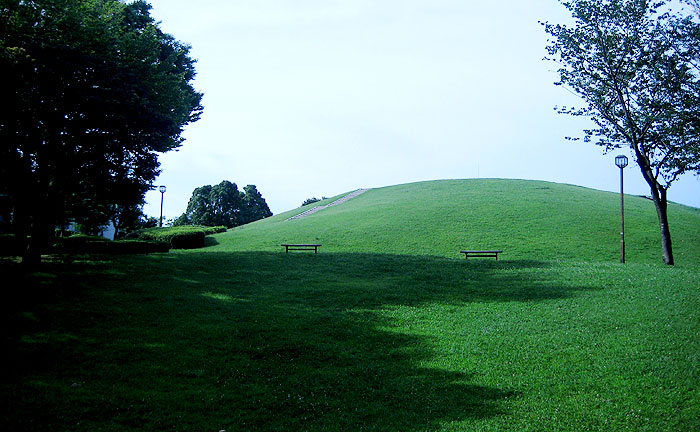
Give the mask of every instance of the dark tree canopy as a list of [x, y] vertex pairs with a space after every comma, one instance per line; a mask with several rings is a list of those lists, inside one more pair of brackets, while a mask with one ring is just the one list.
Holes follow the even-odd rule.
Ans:
[[265, 200], [257, 189], [255, 185], [248, 185], [244, 188], [244, 192], [239, 191], [236, 184], [226, 180], [215, 186], [207, 185], [195, 189], [189, 201], [185, 213], [175, 220], [175, 225], [225, 226], [230, 228], [248, 223], [271, 216], [273, 216]]
[[670, 185], [685, 172], [700, 172], [700, 86], [698, 60], [700, 33], [697, 21], [686, 15], [675, 14], [665, 9], [665, 1], [629, 0], [559, 0], [572, 14], [575, 24], [568, 26], [545, 23], [545, 30], [553, 37], [548, 47], [549, 59], [559, 63], [560, 85], [567, 87], [581, 97], [586, 105], [582, 108], [559, 108], [560, 113], [590, 117], [596, 127], [585, 131], [585, 141], [602, 145], [607, 151], [628, 147], [650, 188], [659, 219], [664, 263], [673, 264], [671, 240], [667, 211], [667, 195]]
[[257, 189], [255, 185], [247, 185], [244, 189], [244, 193], [242, 198], [243, 202], [241, 213], [240, 224], [244, 224], [272, 216], [272, 214], [265, 200]]
[[14, 203], [14, 229], [21, 238], [31, 234], [30, 256], [36, 256], [54, 228], [70, 221], [93, 224], [105, 223], [112, 218], [118, 224], [133, 207], [142, 204], [144, 195], [159, 172], [158, 154], [181, 146], [183, 126], [200, 118], [202, 96], [190, 85], [195, 75], [194, 62], [189, 56], [189, 47], [161, 31], [149, 14], [150, 6], [144, 0], [127, 3], [116, 0], [3, 0], [0, 9], [0, 64], [5, 78], [2, 88], [3, 114], [0, 118], [0, 183]]

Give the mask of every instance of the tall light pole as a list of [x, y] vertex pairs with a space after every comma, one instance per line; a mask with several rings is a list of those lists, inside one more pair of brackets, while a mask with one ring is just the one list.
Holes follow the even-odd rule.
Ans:
[[161, 194], [161, 207], [160, 216], [159, 227], [162, 227], [163, 215], [163, 208], [164, 194], [166, 191], [166, 186], [162, 185], [158, 187], [158, 189]]
[[628, 159], [625, 155], [620, 155], [615, 157], [615, 165], [620, 168], [620, 194], [621, 216], [621, 241], [620, 262], [625, 264], [625, 251], [624, 228], [624, 202], [623, 179], [623, 170], [628, 164]]

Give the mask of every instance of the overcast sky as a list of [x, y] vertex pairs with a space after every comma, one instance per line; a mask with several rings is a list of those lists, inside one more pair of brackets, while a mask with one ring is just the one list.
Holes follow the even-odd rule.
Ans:
[[[596, 145], [564, 140], [566, 136], [580, 136], [587, 120], [555, 114], [554, 105], [577, 105], [578, 98], [552, 83], [557, 80], [555, 64], [543, 61], [547, 37], [538, 21], [567, 22], [570, 14], [555, 0], [485, 2], [462, 0], [151, 0], [153, 15], [163, 30], [192, 45], [191, 56], [197, 60], [196, 88], [204, 93], [204, 117], [186, 128], [184, 146], [160, 157], [163, 172], [155, 183], [166, 185], [164, 217], [173, 218], [182, 214], [195, 187], [230, 180], [241, 188], [254, 183], [275, 214], [296, 208], [308, 197], [333, 196], [347, 191], [434, 179], [489, 178], [532, 179], [574, 184], [604, 190], [619, 191], [619, 171], [612, 160], [619, 152], [606, 155]], [[670, 187], [669, 200], [700, 208], [700, 180], [690, 174]], [[625, 169], [625, 193], [644, 195], [650, 194], [636, 165]], [[145, 213], [159, 216], [160, 193], [148, 192]]]

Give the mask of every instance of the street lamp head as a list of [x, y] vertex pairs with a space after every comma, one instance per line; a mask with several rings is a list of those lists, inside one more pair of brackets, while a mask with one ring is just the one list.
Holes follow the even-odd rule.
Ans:
[[615, 163], [620, 169], [625, 168], [628, 164], [628, 158], [624, 155], [620, 155], [615, 157]]
[[162, 194], [166, 192], [166, 186], [162, 185], [161, 184], [158, 189], [161, 194], [162, 192]]

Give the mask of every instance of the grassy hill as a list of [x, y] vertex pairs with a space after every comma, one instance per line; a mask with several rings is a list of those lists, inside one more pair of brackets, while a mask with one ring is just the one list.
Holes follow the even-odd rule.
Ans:
[[[633, 431], [668, 432], [700, 430], [700, 294], [698, 290], [700, 210], [676, 205], [669, 208], [678, 266], [661, 265], [653, 203], [637, 197], [626, 198], [628, 265], [619, 265], [618, 195], [543, 181], [467, 180], [417, 183], [371, 190], [339, 206], [326, 208], [306, 218], [286, 221], [305, 207], [214, 236], [212, 247], [146, 255], [59, 257], [48, 258], [39, 273], [27, 274], [12, 260], [0, 260], [5, 302], [0, 303], [2, 339], [6, 354], [0, 358], [0, 415], [6, 430], [111, 431], [409, 431]], [[460, 248], [504, 248], [503, 259], [463, 260]], [[321, 253], [283, 253], [280, 242], [321, 242]]]
[[[238, 228], [216, 237], [218, 244], [209, 251], [279, 251], [281, 242], [322, 243], [322, 252], [358, 252], [459, 257], [461, 249], [504, 249], [504, 260], [567, 260], [601, 262], [616, 262], [619, 258], [619, 194], [548, 182], [490, 179], [486, 180], [449, 180], [416, 183], [373, 189], [341, 205], [328, 208], [302, 219], [287, 221], [289, 217], [307, 210], [307, 206]], [[643, 197], [625, 196], [626, 252], [628, 262], [654, 263], [661, 262], [661, 254], [658, 223], [653, 203]], [[671, 203], [669, 213], [675, 258], [678, 265], [700, 264], [700, 209]], [[339, 197], [335, 197], [315, 205], [326, 204]]]

